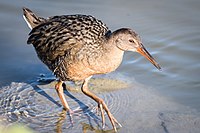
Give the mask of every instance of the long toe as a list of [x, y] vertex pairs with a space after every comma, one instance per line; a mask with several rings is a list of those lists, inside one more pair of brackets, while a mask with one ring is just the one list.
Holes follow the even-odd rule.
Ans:
[[102, 104], [99, 105], [99, 106], [102, 118], [102, 127], [104, 130], [105, 126], [105, 118]]
[[111, 113], [108, 108], [106, 104], [105, 105], [104, 101], [101, 101], [101, 103], [99, 105], [100, 110], [102, 118], [102, 124], [104, 129], [105, 125], [105, 122], [104, 109], [107, 114], [109, 118], [115, 132], [117, 132], [116, 124], [121, 127], [123, 127], [121, 125]]

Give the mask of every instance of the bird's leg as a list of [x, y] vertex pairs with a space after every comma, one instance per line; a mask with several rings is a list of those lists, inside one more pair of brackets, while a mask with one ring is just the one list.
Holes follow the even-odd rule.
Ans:
[[118, 122], [110, 112], [107, 106], [103, 100], [91, 92], [89, 91], [88, 86], [88, 82], [91, 77], [90, 77], [86, 79], [85, 79], [82, 85], [81, 89], [84, 94], [88, 96], [94, 100], [98, 103], [98, 106], [100, 109], [101, 114], [102, 118], [102, 125], [103, 129], [105, 126], [105, 120], [104, 111], [103, 111], [104, 109], [107, 114], [109, 118], [114, 130], [116, 131], [114, 132], [117, 132], [116, 125], [114, 124], [118, 124], [121, 128], [121, 124], [119, 123]]
[[65, 110], [70, 111], [69, 105], [68, 104], [64, 96], [63, 88], [62, 84], [63, 86], [63, 83], [60, 79], [57, 84], [56, 83], [55, 88], [57, 92], [63, 106]]

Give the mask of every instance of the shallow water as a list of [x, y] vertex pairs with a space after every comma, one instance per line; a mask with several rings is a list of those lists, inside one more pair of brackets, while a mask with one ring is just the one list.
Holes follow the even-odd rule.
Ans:
[[[61, 105], [53, 87], [37, 87], [39, 78], [41, 73], [47, 75], [44, 77], [52, 79], [51, 72], [39, 61], [32, 46], [25, 44], [30, 31], [22, 18], [22, 6], [28, 7], [38, 14], [45, 17], [61, 14], [90, 14], [102, 20], [113, 30], [123, 27], [129, 27], [135, 30], [141, 36], [143, 43], [149, 51], [160, 64], [162, 68], [161, 72], [157, 70], [154, 66], [137, 53], [126, 52], [122, 65], [118, 68], [116, 72], [110, 73], [111, 77], [99, 76], [102, 78], [110, 78], [126, 82], [130, 85], [124, 89], [106, 92], [99, 92], [98, 95], [104, 99], [114, 115], [123, 126], [119, 131], [122, 132], [190, 132], [199, 132], [200, 122], [200, 77], [200, 57], [199, 46], [200, 38], [200, 18], [199, 14], [200, 10], [200, 2], [197, 0], [181, 0], [161, 1], [157, 0], [125, 1], [87, 1], [44, 1], [38, 0], [32, 1], [18, 0], [14, 2], [0, 0], [0, 15], [1, 19], [0, 24], [0, 58], [1, 62], [0, 77], [0, 86], [1, 104], [0, 113], [3, 123], [14, 123], [18, 122], [23, 123], [35, 130], [39, 132], [58, 132], [62, 130], [64, 132], [81, 132], [82, 130], [96, 132], [100, 132], [101, 126], [100, 120], [95, 111], [96, 104], [81, 93], [71, 92], [66, 92], [67, 100], [72, 108], [77, 111], [73, 117], [74, 126], [71, 126], [68, 115], [63, 115]], [[112, 129], [108, 119], [105, 124], [109, 124], [106, 130]]]

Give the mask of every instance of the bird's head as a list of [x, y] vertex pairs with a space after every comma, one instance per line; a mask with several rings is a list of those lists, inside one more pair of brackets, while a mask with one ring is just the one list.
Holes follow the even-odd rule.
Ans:
[[115, 39], [115, 43], [117, 47], [121, 50], [126, 51], [131, 51], [140, 53], [142, 55], [150, 61], [157, 69], [161, 70], [161, 67], [159, 65], [151, 55], [145, 48], [142, 43], [140, 38], [139, 35], [132, 30], [127, 28], [122, 28], [118, 30], [117, 29], [114, 33], [113, 31], [113, 35]]

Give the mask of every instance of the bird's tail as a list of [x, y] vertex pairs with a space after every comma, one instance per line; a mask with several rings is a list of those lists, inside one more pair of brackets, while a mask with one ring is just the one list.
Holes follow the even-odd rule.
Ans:
[[30, 29], [32, 29], [40, 24], [45, 22], [46, 20], [46, 19], [39, 17], [33, 13], [30, 9], [24, 7], [23, 10], [23, 17], [26, 22], [28, 25]]

